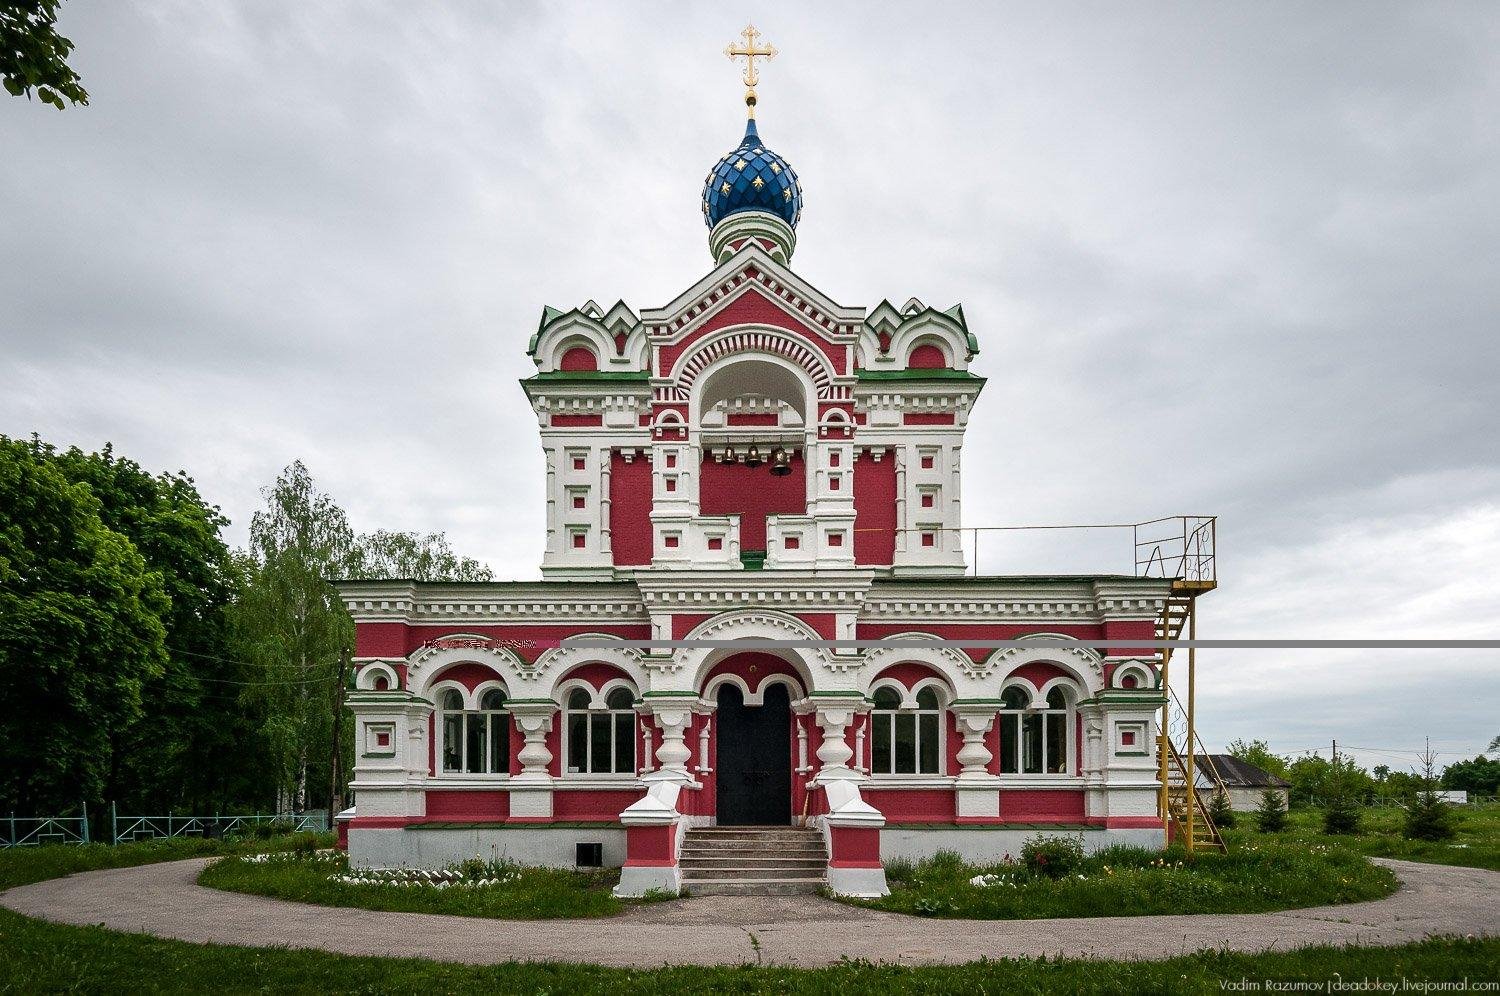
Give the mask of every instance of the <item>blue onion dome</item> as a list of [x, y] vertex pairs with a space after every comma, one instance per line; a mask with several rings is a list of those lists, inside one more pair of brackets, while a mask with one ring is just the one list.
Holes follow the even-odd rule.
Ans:
[[737, 148], [719, 160], [706, 179], [702, 203], [706, 223], [711, 229], [730, 214], [747, 211], [764, 211], [777, 216], [795, 229], [802, 209], [802, 191], [795, 172], [788, 162], [762, 144], [753, 118], [748, 120], [744, 138]]

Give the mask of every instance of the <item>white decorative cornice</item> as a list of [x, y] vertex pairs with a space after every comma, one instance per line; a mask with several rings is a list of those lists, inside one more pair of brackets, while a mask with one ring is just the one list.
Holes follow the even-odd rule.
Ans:
[[1118, 619], [1155, 619], [1170, 587], [1168, 582], [1157, 579], [1111, 578], [1020, 578], [957, 578], [938, 584], [877, 583], [865, 597], [859, 622], [894, 620], [937, 623], [968, 622], [1024, 623], [1049, 620], [1096, 624]]
[[642, 602], [650, 611], [699, 612], [721, 612], [739, 608], [758, 607], [794, 611], [839, 612], [859, 611], [873, 576], [868, 570], [820, 572], [815, 576], [799, 572], [783, 571], [740, 572], [702, 571], [640, 572], [636, 576]]
[[590, 582], [570, 583], [504, 582], [469, 584], [424, 583], [393, 581], [342, 581], [335, 584], [346, 607], [357, 622], [403, 622], [411, 624], [434, 624], [461, 620], [467, 624], [552, 624], [645, 623], [649, 621], [637, 590], [628, 582]]

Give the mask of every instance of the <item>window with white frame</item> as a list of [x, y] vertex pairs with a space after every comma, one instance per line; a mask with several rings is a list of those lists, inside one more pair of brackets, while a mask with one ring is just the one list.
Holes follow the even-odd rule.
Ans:
[[936, 691], [931, 687], [924, 687], [916, 694], [916, 709], [901, 708], [901, 694], [892, 686], [881, 686], [873, 695], [874, 708], [871, 713], [871, 774], [941, 774], [941, 709]]
[[571, 774], [633, 774], [635, 770], [635, 727], [634, 696], [627, 688], [617, 687], [607, 694], [603, 709], [592, 708], [592, 698], [587, 690], [575, 687], [568, 695], [565, 704], [566, 753], [565, 770]]
[[439, 695], [439, 721], [442, 732], [442, 772], [454, 774], [508, 774], [510, 765], [510, 738], [509, 715], [504, 690], [489, 688], [481, 695], [478, 710], [465, 709], [462, 692], [454, 688], [446, 688]]
[[1012, 685], [1003, 691], [1000, 718], [1001, 774], [1066, 774], [1069, 770], [1069, 729], [1072, 712], [1067, 695], [1061, 687], [1054, 687], [1047, 695], [1045, 709], [1030, 710], [1030, 696], [1021, 688]]

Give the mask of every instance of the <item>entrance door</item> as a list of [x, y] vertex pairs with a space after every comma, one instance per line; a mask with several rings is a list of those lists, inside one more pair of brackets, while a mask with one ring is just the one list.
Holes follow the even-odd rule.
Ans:
[[790, 700], [786, 685], [777, 683], [766, 689], [762, 706], [747, 706], [740, 688], [730, 684], [721, 685], [717, 695], [717, 815], [719, 825], [790, 825], [791, 811]]

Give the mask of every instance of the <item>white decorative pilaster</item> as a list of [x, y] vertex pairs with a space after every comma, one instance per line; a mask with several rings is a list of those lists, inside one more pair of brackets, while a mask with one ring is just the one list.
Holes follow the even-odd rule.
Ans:
[[956, 757], [962, 768], [955, 781], [956, 814], [961, 818], [999, 817], [999, 777], [989, 773], [988, 766], [994, 757], [984, 740], [996, 721], [997, 702], [966, 702], [958, 701], [951, 708], [963, 741]]
[[508, 707], [525, 741], [517, 756], [522, 766], [521, 772], [510, 779], [510, 813], [513, 818], [550, 819], [553, 814], [553, 777], [548, 770], [554, 756], [547, 746], [546, 738], [553, 728], [553, 719], [559, 706], [550, 700], [513, 700]]

